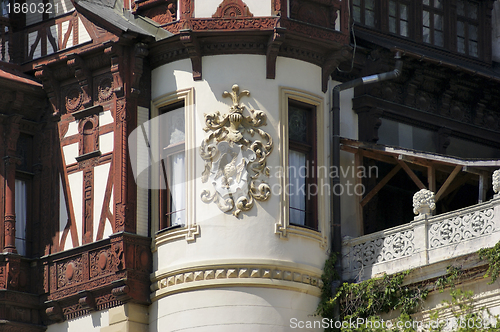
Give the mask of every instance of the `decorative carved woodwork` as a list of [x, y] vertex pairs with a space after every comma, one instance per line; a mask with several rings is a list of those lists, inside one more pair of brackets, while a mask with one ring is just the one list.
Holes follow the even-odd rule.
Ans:
[[335, 1], [331, 0], [329, 1], [307, 0], [290, 0], [290, 18], [311, 24], [331, 29], [335, 29], [335, 23], [337, 19], [337, 13], [341, 8], [340, 1]]
[[246, 4], [241, 0], [223, 0], [212, 17], [215, 18], [230, 18], [249, 17], [253, 17], [253, 14], [249, 10]]
[[117, 233], [107, 239], [91, 243], [86, 246], [73, 249], [69, 251], [44, 257], [41, 262], [46, 267], [43, 281], [50, 280], [49, 292], [41, 296], [46, 296], [49, 301], [45, 310], [48, 319], [54, 321], [61, 320], [61, 312], [65, 319], [74, 318], [94, 310], [100, 310], [118, 305], [129, 300], [139, 303], [149, 304], [149, 275], [151, 271], [151, 262], [150, 239], [127, 233]]
[[78, 81], [81, 88], [82, 93], [81, 97], [83, 106], [88, 107], [92, 105], [92, 75], [84, 61], [80, 55], [72, 54], [68, 56], [67, 64], [74, 72], [74, 76]]
[[266, 79], [274, 79], [276, 74], [276, 61], [280, 48], [280, 47], [283, 42], [285, 38], [285, 30], [280, 28], [275, 28], [274, 32], [270, 38], [267, 45], [266, 60]]
[[[435, 131], [438, 139], [436, 149], [437, 153], [445, 153], [448, 145], [450, 136], [460, 137], [493, 147], [500, 148], [500, 136], [498, 132], [500, 125], [500, 116], [494, 110], [500, 106], [500, 91], [493, 81], [486, 81], [480, 77], [465, 74], [457, 75], [456, 69], [443, 67], [440, 63], [428, 63], [424, 65], [419, 61], [406, 57], [404, 60], [403, 75], [396, 80], [356, 88], [353, 103], [353, 108], [358, 114], [360, 140], [374, 142], [378, 140], [377, 132], [381, 115], [386, 118]], [[392, 56], [391, 52], [379, 52], [379, 61], [366, 61], [363, 76], [374, 74], [380, 72], [381, 66], [391, 68]]]
[[191, 60], [193, 75], [194, 80], [202, 80], [202, 65], [200, 47], [198, 42], [196, 38], [191, 31], [185, 30], [180, 31], [180, 39], [183, 44], [186, 48], [188, 52], [189, 56]]

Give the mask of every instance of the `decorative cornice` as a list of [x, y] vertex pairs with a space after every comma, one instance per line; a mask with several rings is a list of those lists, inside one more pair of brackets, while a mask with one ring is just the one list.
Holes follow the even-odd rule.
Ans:
[[160, 271], [151, 276], [152, 283], [151, 288], [152, 292], [151, 297], [153, 302], [163, 297], [180, 292], [218, 287], [260, 287], [282, 289], [306, 293], [316, 296], [320, 295], [322, 285], [321, 276], [322, 270], [310, 266], [283, 261], [273, 260], [238, 260], [234, 263], [226, 261], [215, 262], [196, 266], [174, 269], [170, 271]]

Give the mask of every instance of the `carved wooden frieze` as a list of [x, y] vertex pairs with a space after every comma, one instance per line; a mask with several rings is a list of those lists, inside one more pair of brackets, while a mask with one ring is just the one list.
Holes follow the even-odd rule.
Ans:
[[238, 217], [241, 211], [249, 211], [254, 205], [255, 200], [264, 201], [268, 200], [271, 194], [270, 186], [261, 178], [269, 177], [269, 169], [266, 164], [267, 158], [272, 151], [273, 145], [271, 136], [259, 127], [266, 125], [267, 116], [261, 111], [250, 110], [250, 116], [243, 115], [245, 107], [240, 104], [240, 97], [250, 95], [250, 91], [244, 90], [240, 93], [239, 86], [234, 84], [231, 92], [224, 91], [223, 97], [231, 97], [233, 102], [228, 114], [222, 115], [218, 112], [205, 114], [205, 131], [210, 134], [201, 142], [200, 154], [205, 162], [205, 169], [202, 174], [202, 181], [211, 183], [214, 191], [204, 190], [201, 195], [202, 201], [207, 203], [212, 202], [216, 203], [220, 210], [224, 212], [233, 211], [233, 215]]

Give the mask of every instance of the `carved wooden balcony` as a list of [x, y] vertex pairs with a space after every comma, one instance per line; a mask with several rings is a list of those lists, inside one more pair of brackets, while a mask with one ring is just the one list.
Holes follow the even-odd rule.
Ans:
[[494, 246], [500, 239], [500, 198], [497, 194], [492, 200], [469, 207], [435, 216], [423, 218], [416, 218], [411, 223], [356, 238], [350, 238], [343, 241], [342, 255], [343, 263], [343, 280], [364, 280], [381, 275], [385, 273], [390, 274], [441, 262], [445, 262], [443, 269], [451, 264], [449, 260], [462, 256], [476, 253], [479, 249]]

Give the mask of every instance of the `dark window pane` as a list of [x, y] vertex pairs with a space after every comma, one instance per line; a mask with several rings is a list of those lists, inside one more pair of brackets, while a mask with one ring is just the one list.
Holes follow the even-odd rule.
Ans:
[[437, 30], [442, 30], [442, 27], [443, 17], [444, 16], [435, 14], [434, 17], [434, 29]]
[[457, 24], [457, 35], [460, 37], [465, 37], [465, 34], [464, 23], [460, 21], [458, 21]]
[[430, 29], [426, 27], [424, 27], [423, 30], [423, 41], [427, 43], [428, 43], [432, 42], [430, 40]]
[[400, 23], [400, 35], [405, 36], [403, 37], [408, 37], [408, 22], [402, 21]]
[[365, 9], [372, 10], [374, 10], [374, 2], [375, 4], [374, 0], [365, 0]]
[[465, 52], [465, 39], [462, 37], [457, 37], [457, 51], [460, 53], [464, 54]]
[[474, 2], [469, 2], [468, 11], [468, 17], [472, 19], [477, 19], [478, 15], [478, 4]]
[[375, 21], [374, 12], [368, 11], [365, 14], [365, 24], [368, 26], [374, 27], [375, 25]]
[[444, 45], [443, 38], [443, 32], [439, 31], [436, 30], [434, 34], [434, 45], [441, 47], [445, 46]]
[[390, 1], [389, 4], [389, 15], [393, 17], [397, 16], [396, 15], [396, 2], [392, 1]]
[[442, 0], [434, 0], [434, 7], [437, 8], [441, 9], [442, 7]]
[[430, 13], [427, 11], [423, 11], [423, 20], [422, 22], [424, 27], [430, 27]]
[[478, 53], [477, 42], [471, 41], [469, 41], [469, 55], [472, 56], [477, 57], [478, 55]]
[[389, 20], [389, 30], [391, 33], [395, 33], [397, 32], [396, 29], [396, 19], [392, 17], [390, 17]]
[[463, 0], [458, 0], [457, 3], [457, 14], [463, 16], [465, 15], [465, 4]]
[[289, 106], [289, 132], [290, 138], [296, 141], [307, 143], [307, 111], [303, 109], [291, 106]]
[[405, 20], [407, 20], [407, 6], [403, 4], [401, 4], [400, 7], [400, 19]]
[[354, 21], [357, 22], [361, 22], [361, 9], [358, 7], [354, 7], [353, 10], [354, 14], [353, 12]]
[[469, 40], [477, 41], [477, 27], [472, 25], [469, 25]]

